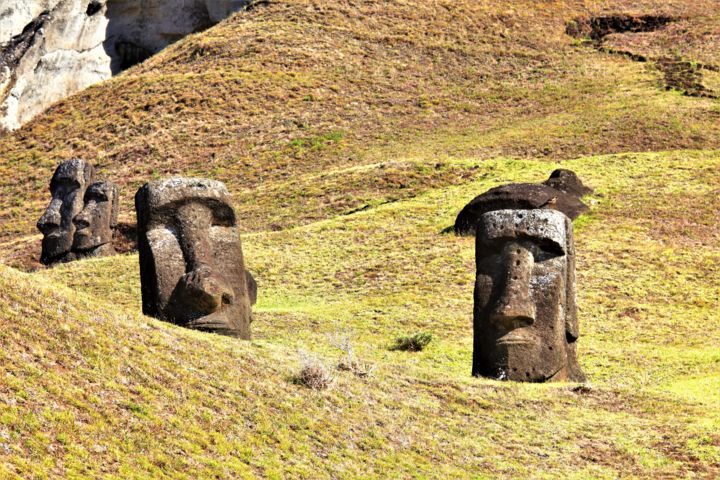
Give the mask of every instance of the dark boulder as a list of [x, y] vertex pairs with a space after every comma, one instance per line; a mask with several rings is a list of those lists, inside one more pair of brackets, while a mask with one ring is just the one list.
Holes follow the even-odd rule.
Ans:
[[565, 169], [556, 169], [544, 183], [546, 185], [561, 191], [567, 194], [573, 195], [579, 198], [585, 195], [593, 193], [593, 189], [585, 186], [579, 178], [573, 171]]
[[517, 183], [494, 188], [476, 197], [462, 209], [455, 222], [454, 230], [457, 235], [470, 236], [474, 235], [479, 218], [485, 213], [496, 210], [517, 209], [529, 210], [536, 209], [551, 209], [560, 211], [573, 220], [589, 209], [576, 195], [563, 192], [545, 184]]

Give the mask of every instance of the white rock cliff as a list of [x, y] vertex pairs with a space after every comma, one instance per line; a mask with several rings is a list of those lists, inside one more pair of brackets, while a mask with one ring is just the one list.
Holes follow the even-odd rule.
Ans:
[[241, 8], [249, 0], [3, 0], [0, 9], [0, 129], [15, 130], [54, 103], [89, 86], [104, 80], [155, 53], [186, 35], [209, 27]]

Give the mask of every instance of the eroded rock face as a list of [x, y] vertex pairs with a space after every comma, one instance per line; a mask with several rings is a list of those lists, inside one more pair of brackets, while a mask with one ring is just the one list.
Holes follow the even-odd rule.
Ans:
[[44, 12], [49, 11], [57, 5], [61, 0], [3, 0], [0, 4], [0, 42], [4, 42], [13, 37], [21, 33], [25, 27]]
[[75, 256], [71, 253], [76, 229], [73, 219], [82, 211], [84, 204], [84, 197], [87, 187], [92, 183], [94, 176], [94, 169], [92, 165], [81, 159], [72, 159], [62, 163], [57, 167], [50, 184], [52, 199], [46, 210], [38, 222], [37, 227], [43, 234], [41, 262], [46, 265], [74, 260]]
[[173, 42], [189, 34], [209, 27], [241, 8], [247, 0], [9, 0], [0, 7], [0, 129], [11, 130], [18, 128], [54, 103], [72, 94], [101, 81], [147, 58]]
[[147, 184], [138, 191], [135, 199], [138, 221], [138, 241], [143, 302], [143, 313], [190, 328], [249, 339], [251, 320], [251, 297], [235, 215], [230, 203], [230, 195], [223, 183], [205, 179], [174, 178]]
[[584, 381], [585, 377], [577, 362], [576, 345], [579, 335], [576, 304], [575, 275], [575, 254], [571, 220], [561, 212], [548, 209], [503, 209], [481, 214], [477, 227], [476, 244], [476, 258], [477, 272], [474, 296], [474, 334], [473, 375], [517, 381], [539, 382], [550, 381]]
[[549, 179], [543, 184], [523, 183], [510, 184], [494, 188], [478, 196], [468, 203], [458, 215], [453, 229], [457, 235], [474, 235], [477, 223], [483, 214], [490, 211], [502, 209], [552, 209], [562, 212], [572, 220], [590, 209], [579, 198], [593, 190], [584, 186], [577, 176], [570, 170], [559, 169], [553, 172]]
[[11, 130], [18, 128], [52, 104], [69, 95], [111, 76], [111, 60], [108, 56], [104, 46], [109, 20], [101, 14], [90, 16], [86, 15], [87, 2], [79, 0], [63, 0], [55, 4], [51, 10], [43, 12], [28, 25], [36, 25], [11, 39], [0, 39], [5, 43], [0, 53], [0, 128]]

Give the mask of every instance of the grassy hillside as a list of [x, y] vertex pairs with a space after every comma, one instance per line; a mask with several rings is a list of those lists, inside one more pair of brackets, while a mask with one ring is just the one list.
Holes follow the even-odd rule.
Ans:
[[[549, 1], [545, 2], [273, 0], [181, 42], [125, 74], [59, 104], [18, 132], [0, 139], [0, 478], [689, 478], [718, 478], [720, 469], [720, 100], [668, 89], [660, 60], [667, 57], [703, 64], [701, 82], [715, 89], [717, 2]], [[142, 181], [170, 174], [211, 176], [229, 184], [240, 217], [246, 261], [260, 283], [252, 343], [185, 330], [141, 315], [137, 253], [25, 273], [40, 247], [32, 225], [47, 201], [46, 184], [58, 159], [82, 154], [123, 187], [123, 221], [133, 222], [132, 195]], [[471, 378], [474, 240], [441, 233], [467, 201], [493, 186], [514, 181], [541, 181], [557, 166], [575, 170], [596, 192], [586, 199], [592, 211], [576, 221], [581, 364], [590, 384], [527, 385]], [[609, 34], [600, 44], [566, 34], [566, 23], [583, 17], [649, 13], [678, 17], [661, 31]], [[323, 361], [336, 378], [330, 389], [316, 392], [296, 383], [296, 376], [309, 357]], [[422, 353], [390, 350], [396, 336], [429, 331], [434, 339]], [[356, 372], [336, 369], [350, 345], [360, 367]]]
[[[439, 233], [469, 197], [502, 181], [541, 179], [555, 165], [537, 161], [456, 159], [452, 162], [478, 168], [483, 179], [457, 186], [434, 189], [417, 198], [286, 231], [245, 235], [243, 248], [262, 289], [251, 343], [182, 330], [140, 315], [136, 254], [79, 263], [29, 275], [4, 268], [0, 277], [0, 309], [2, 344], [2, 466], [20, 478], [44, 474], [140, 478], [150, 475], [183, 478], [291, 477], [295, 478], [418, 477], [648, 478], [714, 477], [720, 474], [720, 301], [720, 254], [716, 221], [719, 153], [682, 152], [581, 158], [566, 163], [597, 189], [591, 215], [580, 220], [577, 234], [581, 336], [580, 360], [593, 385], [580, 391], [573, 385], [521, 385], [470, 378], [473, 240]], [[369, 379], [336, 370], [336, 385], [318, 393], [292, 382], [306, 355], [321, 357], [331, 368], [345, 355], [336, 345], [348, 337], [358, 359], [375, 368]], [[420, 354], [388, 350], [397, 334], [430, 331], [435, 340]]]

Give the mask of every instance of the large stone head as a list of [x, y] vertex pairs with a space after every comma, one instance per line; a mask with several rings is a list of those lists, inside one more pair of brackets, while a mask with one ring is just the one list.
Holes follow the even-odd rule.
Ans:
[[92, 183], [85, 192], [83, 209], [74, 217], [73, 222], [75, 226], [75, 231], [72, 249], [77, 252], [88, 252], [104, 245], [110, 245], [112, 241], [113, 229], [117, 224], [118, 214], [118, 189], [116, 185], [107, 181]]
[[57, 167], [50, 184], [52, 199], [45, 212], [37, 223], [37, 227], [43, 234], [41, 262], [46, 265], [61, 261], [65, 255], [69, 254], [72, 246], [75, 230], [73, 219], [83, 208], [83, 201], [86, 188], [92, 182], [94, 174], [93, 166], [81, 159], [72, 159], [62, 163]]
[[584, 376], [576, 360], [576, 342], [579, 336], [575, 295], [575, 257], [571, 220], [562, 212], [550, 209], [505, 209], [486, 212], [480, 216], [476, 229], [476, 256], [477, 274], [475, 288], [473, 374], [503, 379], [538, 382], [553, 380], [583, 381]]
[[251, 309], [242, 250], [234, 212], [229, 202], [230, 196], [225, 186], [220, 182], [204, 179], [173, 178], [147, 184], [138, 191], [135, 200], [138, 219], [138, 240], [144, 313], [191, 328], [250, 339]]

